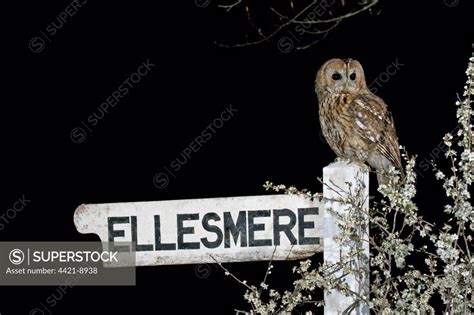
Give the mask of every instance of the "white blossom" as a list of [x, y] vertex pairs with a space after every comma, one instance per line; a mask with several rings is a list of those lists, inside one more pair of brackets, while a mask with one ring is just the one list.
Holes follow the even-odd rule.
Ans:
[[[469, 190], [474, 179], [473, 171], [474, 155], [471, 151], [474, 145], [471, 118], [473, 114], [471, 97], [474, 93], [474, 56], [470, 61], [466, 73], [468, 77], [462, 98], [456, 102], [459, 128], [454, 137], [450, 132], [443, 137], [443, 142], [447, 147], [445, 155], [451, 165], [448, 173], [435, 168], [435, 178], [441, 182], [449, 202], [440, 208], [449, 219], [443, 222], [441, 217], [434, 223], [428, 222], [419, 215], [417, 206], [413, 200], [416, 194], [415, 158], [402, 154], [406, 164], [405, 175], [403, 181], [398, 171], [392, 168], [388, 172], [389, 183], [379, 186], [379, 191], [384, 198], [378, 203], [373, 205], [368, 213], [361, 212], [364, 196], [360, 195], [362, 182], [354, 187], [348, 185], [346, 194], [338, 201], [348, 206], [343, 214], [330, 209], [325, 209], [338, 219], [339, 234], [334, 238], [340, 245], [349, 242], [369, 242], [371, 246], [370, 257], [363, 257], [363, 252], [356, 250], [341, 255], [339, 261], [334, 264], [326, 263], [313, 267], [310, 260], [301, 261], [293, 270], [293, 275], [298, 278], [293, 282], [293, 288], [281, 294], [270, 287], [266, 281], [260, 283], [259, 288], [247, 285], [245, 281], [239, 281], [248, 288], [243, 298], [253, 307], [248, 314], [291, 314], [296, 307], [310, 302], [316, 307], [324, 305], [324, 301], [312, 301], [311, 293], [318, 289], [337, 290], [369, 306], [377, 314], [434, 314], [435, 310], [430, 304], [435, 294], [440, 297], [445, 306], [445, 310], [436, 310], [448, 314], [469, 314], [474, 311], [474, 270], [473, 240], [474, 228], [474, 209], [471, 203]], [[371, 283], [371, 296], [358, 295], [350, 291], [344, 279], [337, 276], [338, 271], [355, 274], [370, 272]], [[295, 186], [276, 185], [268, 181], [264, 185], [264, 189], [319, 200], [322, 195], [306, 190], [298, 190]], [[354, 270], [351, 263], [356, 259], [370, 259], [371, 270]], [[371, 222], [371, 237], [362, 235], [355, 238], [355, 226], [364, 232], [367, 221]], [[419, 269], [406, 263], [411, 257], [423, 262], [427, 268]], [[426, 243], [415, 248], [412, 241], [416, 235]], [[266, 275], [271, 273], [273, 267], [270, 263]]]

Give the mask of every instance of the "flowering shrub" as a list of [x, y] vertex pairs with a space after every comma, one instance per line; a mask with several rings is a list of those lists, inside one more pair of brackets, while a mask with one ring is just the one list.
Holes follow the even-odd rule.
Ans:
[[[434, 165], [436, 179], [442, 182], [443, 187], [450, 202], [443, 207], [448, 219], [444, 222], [430, 223], [421, 216], [413, 199], [416, 194], [415, 158], [403, 153], [406, 164], [404, 179], [395, 169], [390, 170], [388, 183], [377, 188], [383, 197], [381, 201], [373, 204], [367, 212], [362, 205], [367, 196], [361, 196], [362, 187], [346, 187], [337, 202], [347, 205], [347, 212], [342, 214], [326, 208], [338, 221], [340, 232], [334, 240], [341, 245], [348, 242], [369, 243], [371, 248], [370, 259], [370, 270], [354, 270], [352, 263], [355, 259], [367, 259], [362, 250], [352, 250], [341, 255], [337, 263], [326, 262], [313, 269], [310, 260], [301, 261], [292, 271], [297, 276], [292, 289], [281, 293], [268, 287], [267, 278], [273, 267], [270, 262], [263, 282], [257, 287], [240, 280], [225, 269], [226, 274], [231, 276], [247, 288], [244, 298], [251, 306], [250, 314], [291, 313], [296, 307], [310, 303], [321, 307], [325, 301], [314, 301], [311, 295], [316, 289], [337, 290], [353, 298], [354, 304], [346, 310], [347, 314], [359, 304], [365, 304], [378, 314], [434, 313], [435, 309], [430, 304], [436, 294], [441, 299], [447, 314], [470, 314], [474, 309], [474, 259], [473, 255], [474, 213], [469, 189], [474, 178], [473, 169], [473, 143], [471, 119], [474, 88], [474, 58], [471, 57], [467, 71], [468, 80], [462, 98], [456, 102], [459, 127], [453, 144], [454, 135], [448, 134], [442, 139], [448, 149], [445, 154], [450, 166], [449, 172], [444, 172]], [[370, 274], [371, 284], [369, 296], [351, 291], [344, 278], [339, 275]], [[320, 194], [268, 182], [263, 186], [268, 190], [301, 196], [305, 198], [322, 198]], [[370, 235], [354, 233], [354, 226], [363, 226], [370, 222]], [[424, 259], [424, 266], [407, 265], [407, 258]]]

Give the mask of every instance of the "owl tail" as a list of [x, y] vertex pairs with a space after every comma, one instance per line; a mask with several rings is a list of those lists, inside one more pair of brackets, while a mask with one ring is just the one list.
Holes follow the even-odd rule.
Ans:
[[[379, 186], [382, 185], [388, 185], [390, 180], [391, 179], [387, 176], [386, 172], [383, 172], [377, 171], [377, 181]], [[400, 184], [403, 184], [405, 180], [405, 174], [403, 169], [399, 169], [400, 173]]]
[[385, 175], [379, 172], [377, 172], [377, 181], [379, 186], [382, 185], [387, 185], [389, 182], [389, 178]]

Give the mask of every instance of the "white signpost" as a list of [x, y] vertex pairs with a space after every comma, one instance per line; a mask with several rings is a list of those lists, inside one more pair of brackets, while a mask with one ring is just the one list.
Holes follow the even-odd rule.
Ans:
[[82, 205], [75, 211], [74, 220], [78, 232], [98, 234], [102, 242], [136, 242], [136, 265], [141, 266], [224, 262], [260, 261], [273, 259], [278, 260], [301, 259], [322, 251], [323, 219], [318, 202], [287, 195], [269, 195], [261, 196], [146, 202]]
[[[162, 201], [101, 204], [87, 204], [79, 206], [74, 213], [74, 223], [80, 233], [96, 233], [103, 242], [127, 242], [135, 244], [136, 266], [214, 263], [284, 260], [304, 259], [324, 250], [324, 261], [336, 261], [339, 253], [347, 251], [347, 248], [340, 248], [332, 239], [338, 232], [336, 219], [323, 211], [325, 205], [339, 211], [344, 211], [344, 206], [326, 201], [332, 197], [330, 186], [344, 187], [346, 182], [354, 184], [357, 173], [367, 185], [363, 194], [368, 195], [368, 173], [358, 166], [342, 163], [334, 163], [324, 169], [324, 202], [312, 201], [298, 196], [278, 195]], [[352, 300], [338, 292], [325, 293], [325, 314], [340, 314], [353, 304]], [[357, 292], [368, 294], [368, 279], [358, 279], [346, 277], [349, 286]], [[361, 306], [356, 308], [357, 314], [369, 314], [368, 307]], [[369, 255], [368, 246], [363, 249]]]

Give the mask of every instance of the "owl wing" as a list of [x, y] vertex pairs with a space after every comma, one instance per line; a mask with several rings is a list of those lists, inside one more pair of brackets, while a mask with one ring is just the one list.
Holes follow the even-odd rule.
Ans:
[[373, 143], [377, 152], [386, 158], [398, 169], [403, 171], [400, 155], [398, 140], [392, 115], [387, 109], [387, 106], [382, 99], [372, 94], [368, 94], [361, 93], [352, 100], [352, 106], [348, 106], [350, 114], [355, 121], [357, 135], [363, 138], [366, 142]]

